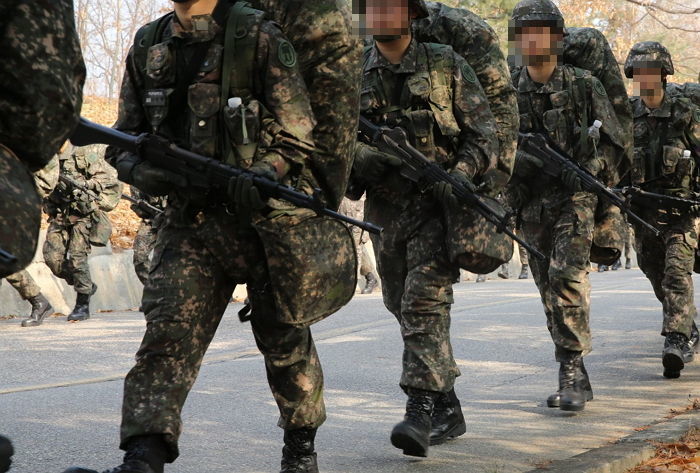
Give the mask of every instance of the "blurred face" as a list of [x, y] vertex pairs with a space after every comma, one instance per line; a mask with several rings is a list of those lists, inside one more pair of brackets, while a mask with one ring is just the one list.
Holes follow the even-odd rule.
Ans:
[[377, 37], [390, 37], [401, 36], [409, 34], [410, 28], [410, 9], [408, 4], [408, 0], [367, 0], [366, 4], [364, 21], [365, 29], [364, 33]]
[[562, 50], [563, 35], [559, 30], [549, 26], [537, 26], [533, 25], [520, 27], [514, 36], [515, 39], [513, 43], [515, 55], [521, 65], [535, 66], [550, 62], [552, 58], [560, 55]]
[[658, 94], [663, 88], [662, 68], [654, 67], [635, 67], [633, 70], [634, 95], [642, 97], [649, 97]]

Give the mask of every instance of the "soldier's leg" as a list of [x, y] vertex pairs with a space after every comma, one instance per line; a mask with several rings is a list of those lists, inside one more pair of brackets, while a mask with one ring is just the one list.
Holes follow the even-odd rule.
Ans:
[[67, 258], [69, 235], [68, 231], [64, 228], [52, 222], [48, 228], [45, 241], [42, 249], [45, 263], [56, 277], [63, 279], [70, 285], [74, 283], [71, 271], [68, 270], [70, 265]]
[[378, 285], [378, 278], [366, 244], [362, 244], [360, 247], [361, 256], [360, 261], [360, 272], [366, 281], [365, 286], [362, 291], [363, 294], [368, 294], [373, 292]]
[[30, 300], [40, 295], [42, 292], [31, 276], [25, 269], [17, 273], [7, 276], [6, 279], [19, 294], [23, 300]]
[[658, 300], [663, 304], [665, 295], [662, 285], [664, 274], [666, 249], [662, 239], [646, 231], [637, 232], [636, 242], [638, 265], [650, 282]]
[[224, 273], [217, 261], [204, 247], [191, 230], [165, 227], [159, 233], [148, 281], [144, 289], [143, 304], [147, 323], [146, 332], [136, 356], [136, 363], [125, 379], [121, 432], [121, 449], [127, 449], [131, 440], [147, 435], [160, 434], [167, 446], [167, 462], [173, 462], [178, 455], [178, 440], [182, 430], [181, 411], [190, 390], [197, 377], [203, 357], [214, 335], [235, 285]]
[[68, 250], [70, 257], [70, 266], [72, 267], [74, 286], [75, 291], [80, 294], [92, 294], [94, 290], [88, 262], [88, 258], [91, 251], [91, 245], [89, 240], [90, 230], [88, 227], [88, 222], [80, 221], [70, 228], [70, 239], [68, 245]]
[[534, 280], [540, 294], [546, 317], [547, 327], [551, 334], [552, 326], [552, 310], [549, 295], [551, 292], [549, 277], [549, 269], [552, 247], [551, 230], [547, 224], [543, 222], [531, 223], [523, 223], [521, 233], [525, 240], [543, 253], [546, 257], [541, 260], [536, 258], [531, 261], [531, 267]]
[[150, 264], [150, 255], [155, 245], [156, 236], [151, 221], [142, 220], [133, 242], [133, 263], [135, 271], [141, 283], [145, 285], [148, 275]]
[[664, 320], [662, 334], [679, 333], [690, 337], [691, 327], [696, 314], [696, 308], [694, 302], [694, 290], [692, 278], [694, 262], [695, 245], [697, 247], [697, 239], [693, 230], [685, 233], [677, 232], [665, 235], [665, 244], [666, 248], [664, 274], [661, 285], [664, 296], [663, 303]]

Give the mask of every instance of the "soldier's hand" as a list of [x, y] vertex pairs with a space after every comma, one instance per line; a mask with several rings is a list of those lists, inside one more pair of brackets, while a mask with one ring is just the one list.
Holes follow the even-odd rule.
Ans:
[[581, 179], [578, 175], [575, 170], [566, 168], [564, 168], [561, 173], [561, 179], [565, 186], [570, 190], [574, 192], [581, 192], [583, 189], [583, 184]]
[[[236, 213], [242, 221], [249, 222], [253, 211], [262, 210], [266, 205], [267, 199], [262, 196], [258, 188], [255, 186], [252, 178], [247, 176], [242, 176], [237, 178], [233, 178], [229, 181], [228, 190], [228, 196], [235, 208]], [[249, 171], [276, 182], [278, 178], [277, 174], [273, 166], [260, 160], [252, 165]]]
[[[433, 185], [432, 190], [434, 198], [444, 206], [450, 209], [454, 209], [459, 205], [459, 201], [453, 192], [453, 188], [451, 184], [446, 182], [439, 182]], [[449, 173], [459, 184], [473, 191], [475, 187], [471, 180], [464, 173], [454, 170]]]
[[353, 173], [359, 178], [371, 184], [376, 184], [382, 181], [383, 177], [392, 169], [400, 167], [402, 163], [401, 159], [395, 156], [382, 152], [371, 146], [361, 143], [357, 143], [353, 165]]
[[187, 186], [187, 181], [184, 177], [165, 169], [156, 167], [147, 162], [142, 162], [134, 167], [132, 171], [132, 185], [146, 193], [152, 196], [161, 196], [166, 195], [177, 186], [183, 188]]
[[521, 177], [528, 177], [533, 175], [543, 168], [544, 164], [542, 160], [531, 154], [519, 149], [516, 153], [513, 175]]

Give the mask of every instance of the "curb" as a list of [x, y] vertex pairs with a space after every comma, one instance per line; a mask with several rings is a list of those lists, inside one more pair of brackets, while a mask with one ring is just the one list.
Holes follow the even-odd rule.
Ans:
[[647, 429], [622, 438], [611, 445], [596, 448], [567, 459], [555, 461], [545, 467], [531, 470], [525, 473], [623, 473], [654, 456], [656, 448], [650, 442], [672, 443], [677, 441], [690, 430], [694, 428], [700, 428], [700, 411], [692, 411], [688, 413], [679, 415], [670, 419], [665, 419], [652, 425]]

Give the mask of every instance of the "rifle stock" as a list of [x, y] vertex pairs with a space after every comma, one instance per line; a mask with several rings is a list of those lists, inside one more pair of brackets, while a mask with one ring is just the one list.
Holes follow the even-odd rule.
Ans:
[[15, 256], [8, 252], [0, 248], [0, 263], [4, 264], [5, 265], [12, 265], [16, 263], [17, 262], [17, 258]]
[[230, 179], [247, 176], [265, 197], [283, 200], [299, 207], [313, 210], [316, 214], [330, 217], [358, 227], [374, 234], [380, 234], [382, 229], [371, 223], [357, 220], [325, 207], [318, 192], [310, 196], [287, 186], [282, 185], [249, 171], [234, 167], [214, 159], [202, 156], [177, 146], [166, 139], [152, 134], [145, 133], [135, 136], [97, 124], [82, 118], [70, 139], [74, 145], [81, 146], [98, 143], [115, 147], [135, 154], [154, 165], [177, 173], [186, 178], [190, 187], [205, 191], [212, 191], [226, 200]]

